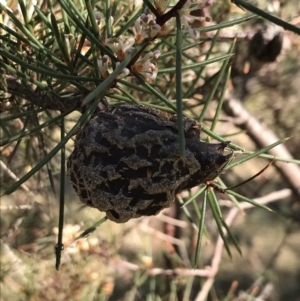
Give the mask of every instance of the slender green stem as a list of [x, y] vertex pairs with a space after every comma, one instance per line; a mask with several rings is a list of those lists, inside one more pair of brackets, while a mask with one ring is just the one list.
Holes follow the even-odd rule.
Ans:
[[[226, 142], [228, 140], [224, 139], [218, 135], [206, 128], [207, 127], [202, 126], [201, 129], [201, 131], [210, 136], [218, 141], [222, 142]], [[243, 152], [244, 150], [243, 148], [238, 145], [231, 143], [230, 142], [229, 147], [232, 148], [234, 150], [238, 150]], [[227, 167], [226, 169], [228, 169]]]
[[199, 223], [199, 226], [198, 235], [196, 249], [194, 261], [194, 268], [198, 267], [197, 266], [197, 264], [200, 254], [202, 240], [204, 229], [205, 216], [206, 212], [207, 200], [207, 188], [204, 193], [204, 197], [202, 205], [201, 216]]
[[53, 69], [49, 68], [46, 67], [45, 69], [43, 68], [37, 67], [27, 62], [23, 59], [18, 57], [3, 49], [0, 49], [0, 55], [2, 55], [5, 57], [10, 59], [15, 62], [19, 65], [23, 67], [27, 70], [31, 70], [39, 74], [43, 74], [48, 76], [52, 78], [56, 78], [68, 80], [79, 81], [95, 81], [95, 79], [87, 77], [81, 77], [77, 75], [64, 74], [57, 71], [53, 71]]
[[[200, 62], [193, 64], [188, 65], [186, 66], [182, 66], [181, 71], [189, 70], [204, 66], [217, 62], [227, 60], [233, 56], [232, 54], [227, 54], [214, 58], [210, 59]], [[167, 73], [176, 72], [176, 67], [171, 67], [169, 68], [163, 68], [158, 71], [158, 73]]]
[[0, 146], [3, 146], [9, 143], [20, 140], [21, 139], [26, 136], [28, 136], [56, 122], [65, 116], [69, 114], [73, 110], [68, 110], [70, 111], [67, 111], [61, 115], [59, 115], [50, 120], [43, 123], [30, 130], [23, 131], [13, 136], [11, 136], [8, 138], [1, 140], [0, 141]]
[[179, 150], [182, 157], [185, 157], [185, 140], [184, 131], [183, 116], [182, 93], [182, 74], [181, 70], [182, 60], [182, 37], [181, 20], [179, 14], [176, 14], [176, 24], [177, 28], [176, 45], [176, 101], [178, 129], [179, 146]]
[[[292, 163], [299, 164], [300, 166], [300, 160], [294, 159], [285, 158], [277, 157], [273, 158], [275, 157], [273, 155], [265, 154], [259, 154], [257, 157], [269, 159], [273, 160], [274, 158], [274, 161], [279, 161], [288, 163]], [[247, 151], [243, 154], [253, 154], [254, 152]]]
[[149, 0], [143, 0], [143, 1], [149, 9], [155, 16], [157, 19], [159, 16], [159, 15], [156, 9], [153, 5]]
[[41, 108], [41, 109], [25, 111], [20, 113], [9, 115], [7, 116], [3, 114], [0, 115], [0, 122], [6, 122], [17, 119], [18, 118], [24, 117], [28, 115], [30, 115], [44, 111], [44, 108]]
[[106, 216], [102, 218], [84, 231], [77, 237], [76, 237], [74, 241], [79, 240], [79, 239], [87, 237], [89, 235], [96, 230], [98, 226], [99, 226], [103, 223], [108, 220], [107, 216]]
[[[199, 116], [198, 121], [199, 123], [203, 123], [202, 122], [210, 104], [214, 96], [216, 91], [225, 71], [228, 66], [229, 60], [229, 58], [227, 58], [223, 63], [221, 68], [219, 72], [218, 73], [216, 80], [212, 88], [206, 101], [205, 102], [204, 108], [202, 110]], [[231, 45], [231, 46], [228, 52], [228, 55], [231, 56], [234, 48], [235, 42], [235, 40]], [[226, 87], [222, 88], [225, 89], [225, 88]]]
[[261, 204], [256, 202], [255, 201], [248, 198], [242, 195], [231, 190], [229, 190], [225, 192], [227, 193], [227, 194], [235, 196], [235, 197], [244, 201], [253, 205], [254, 206], [264, 209], [268, 211], [273, 212], [273, 210], [264, 205]]
[[[64, 248], [62, 240], [63, 238], [64, 213], [65, 193], [64, 188], [65, 190], [65, 146], [64, 144], [61, 148], [61, 164], [60, 185], [60, 198], [59, 215], [58, 236], [58, 241], [56, 247], [56, 270], [59, 270], [61, 258], [61, 252]], [[62, 118], [61, 121], [61, 140], [63, 140], [65, 133], [64, 118]]]
[[[105, 11], [106, 27], [106, 32], [107, 38], [110, 38], [112, 36], [112, 32], [111, 15], [111, 2], [110, 0], [106, 0], [105, 3]], [[86, 0], [88, 1], [90, 0]]]
[[147, 8], [145, 4], [145, 2], [142, 7], [138, 7], [132, 14], [132, 15], [128, 17], [128, 22], [123, 26], [116, 32], [115, 36], [118, 37], [125, 33], [130, 28], [134, 25], [136, 21], [141, 15], [145, 10]]
[[213, 122], [211, 126], [211, 131], [214, 131], [217, 123], [218, 122], [222, 107], [225, 95], [225, 93], [227, 89], [227, 85], [230, 78], [231, 70], [230, 66], [227, 70], [225, 80], [221, 94], [221, 95], [218, 101], [218, 105], [216, 110], [215, 115], [213, 119]]
[[141, 75], [137, 74], [135, 74], [135, 76], [140, 83], [150, 92], [156, 97], [163, 102], [169, 107], [176, 111], [176, 106], [165, 97], [157, 91], [149, 84], [147, 83]]
[[255, 15], [251, 15], [237, 19], [233, 19], [235, 20], [228, 21], [214, 25], [202, 27], [203, 28], [197, 29], [201, 32], [208, 32], [216, 30], [219, 30], [224, 28], [231, 27], [238, 24], [245, 23], [245, 22], [258, 17]]
[[92, 29], [94, 34], [96, 38], [99, 38], [99, 31], [98, 24], [97, 26], [94, 10], [94, 6], [93, 8], [92, 3], [95, 1], [87, 0], [85, 1], [88, 14]]
[[222, 226], [222, 217], [220, 216], [219, 207], [218, 203], [217, 202], [215, 194], [213, 190], [209, 190], [208, 193], [208, 199], [213, 215], [215, 221], [217, 225], [219, 232], [220, 235], [224, 243], [225, 248], [230, 258], [232, 258], [232, 255], [229, 247], [228, 242], [224, 233]]
[[225, 170], [228, 170], [232, 168], [237, 165], [239, 165], [249, 160], [258, 156], [259, 155], [264, 153], [280, 144], [281, 144], [288, 140], [290, 138], [283, 138], [272, 144], [268, 146], [253, 153], [245, 158], [242, 159], [232, 163], [226, 166]]
[[[98, 100], [95, 100], [92, 105], [88, 108], [84, 114], [80, 117], [75, 125], [64, 137], [48, 154], [43, 160], [39, 161], [39, 163], [34, 167], [20, 179], [13, 184], [8, 188], [6, 190], [3, 195], [6, 194], [10, 194], [16, 190], [17, 189], [32, 176], [38, 171], [46, 164], [51, 160], [54, 155], [61, 149], [74, 134], [78, 129], [79, 127], [84, 125], [86, 121], [91, 115], [94, 111], [96, 107], [98, 104]], [[103, 91], [103, 94], [105, 94], [105, 91]]]
[[[187, 218], [193, 227], [194, 229], [198, 231], [198, 227], [197, 226], [194, 222], [192, 216], [187, 208], [188, 207], [182, 207], [182, 209]], [[182, 196], [177, 195], [177, 199], [180, 204], [183, 205], [184, 205], [184, 202], [182, 198], [180, 197]]]
[[279, 26], [283, 27], [286, 30], [288, 30], [300, 35], [300, 28], [293, 25], [289, 23], [284, 21], [277, 17], [266, 12], [267, 11], [262, 10], [255, 6], [250, 3], [250, 2], [242, 0], [232, 0], [232, 2], [238, 6], [239, 6], [268, 20]]
[[[205, 66], [202, 66], [198, 72], [197, 70], [197, 76], [189, 88], [186, 92], [184, 96], [184, 98], [187, 98], [192, 97], [192, 96], [195, 92], [195, 87], [199, 81], [205, 68]], [[206, 54], [204, 61], [207, 61], [212, 53], [213, 50], [215, 46], [217, 40], [219, 36], [220, 31], [218, 30], [216, 34], [215, 34], [211, 43], [210, 42], [210, 47]]]

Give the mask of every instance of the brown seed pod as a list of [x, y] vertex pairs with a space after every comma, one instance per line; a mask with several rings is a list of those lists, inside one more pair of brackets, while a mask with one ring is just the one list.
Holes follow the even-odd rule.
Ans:
[[184, 126], [186, 146], [186, 157], [181, 157], [179, 151], [177, 117], [159, 110], [143, 106], [126, 104], [116, 106], [107, 107], [97, 111], [86, 126], [77, 134], [74, 149], [68, 160], [68, 177], [82, 202], [87, 205], [106, 212], [108, 218], [119, 223], [126, 222], [130, 219], [142, 216], [156, 215], [163, 209], [169, 207], [174, 201], [175, 195], [181, 191], [211, 180], [218, 176], [233, 154], [223, 154], [225, 148], [229, 142], [214, 144], [206, 143], [199, 141], [200, 127], [195, 121], [189, 118], [184, 118]]

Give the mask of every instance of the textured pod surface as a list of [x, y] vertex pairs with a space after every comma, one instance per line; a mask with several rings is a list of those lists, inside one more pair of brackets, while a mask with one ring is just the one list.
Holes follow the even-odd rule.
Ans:
[[130, 219], [146, 215], [154, 215], [171, 205], [175, 198], [176, 193], [216, 178], [233, 154], [223, 155], [224, 149], [229, 143], [210, 144], [199, 141], [200, 128], [194, 120], [185, 117], [184, 127], [186, 142], [186, 157], [182, 158], [179, 151], [177, 121], [176, 116], [158, 110], [142, 106], [125, 104], [110, 107], [97, 111], [86, 126], [77, 134], [74, 149], [68, 160], [68, 177], [82, 202], [87, 205], [106, 212], [108, 218], [119, 223], [125, 222]]

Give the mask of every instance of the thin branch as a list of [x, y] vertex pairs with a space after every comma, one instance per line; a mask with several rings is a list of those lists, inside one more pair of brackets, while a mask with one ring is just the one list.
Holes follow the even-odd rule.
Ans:
[[81, 111], [81, 106], [84, 99], [88, 93], [84, 94], [73, 95], [69, 97], [59, 97], [55, 95], [48, 94], [44, 94], [39, 92], [32, 91], [29, 87], [24, 85], [17, 79], [13, 77], [6, 78], [7, 86], [6, 91], [13, 95], [21, 95], [25, 99], [31, 103], [35, 105], [46, 109], [53, 110], [58, 110], [62, 112], [62, 113], [72, 109]]
[[160, 220], [164, 222], [178, 227], [185, 228], [188, 226], [188, 223], [184, 221], [179, 220], [166, 215], [162, 213], [163, 214], [158, 214], [156, 217], [156, 219]]
[[[221, 237], [219, 236], [217, 241], [215, 250], [211, 264], [211, 266], [205, 269], [179, 268], [172, 269], [154, 268], [150, 268], [148, 269], [142, 266], [123, 260], [118, 260], [114, 261], [115, 266], [119, 268], [120, 266], [125, 269], [133, 271], [145, 271], [149, 275], [155, 276], [156, 275], [169, 275], [192, 276], [207, 277], [205, 282], [195, 301], [205, 300], [213, 284], [216, 275], [219, 269], [224, 243]], [[288, 189], [284, 189], [279, 191], [271, 193], [260, 198], [255, 199], [255, 202], [262, 204], [265, 204], [280, 200], [290, 195], [292, 191]], [[173, 243], [182, 244], [182, 241], [179, 240], [162, 233], [151, 228], [147, 224], [150, 218], [145, 218], [141, 225], [140, 229], [163, 240], [171, 241]], [[226, 222], [229, 227], [237, 216], [237, 215], [243, 213], [239, 208], [233, 207], [229, 212], [226, 218]], [[245, 202], [241, 202], [240, 205], [243, 209], [247, 209], [253, 207], [251, 204]]]
[[[224, 242], [220, 235], [219, 235], [216, 246], [212, 261], [210, 273], [208, 277], [204, 283], [201, 290], [195, 299], [195, 301], [205, 301], [214, 282], [216, 274], [218, 273], [220, 263], [224, 244]], [[281, 200], [283, 196], [287, 195], [288, 191], [284, 190], [276, 193], [271, 193], [261, 198], [254, 199], [256, 203], [262, 204], [262, 203], [266, 204], [275, 201]], [[240, 212], [241, 213], [240, 209], [234, 206], [229, 212], [225, 220], [226, 223], [229, 227]], [[240, 206], [245, 209], [253, 207], [252, 205], [245, 202], [240, 202]]]
[[[208, 277], [211, 273], [209, 269], [183, 269], [181, 268], [173, 269], [153, 268], [151, 269], [147, 269], [146, 271], [148, 274], [153, 276], [158, 275], [172, 275], [189, 276], [193, 276]], [[122, 260], [118, 260], [116, 263], [117, 266], [121, 266], [128, 269], [128, 270], [137, 271], [142, 270], [142, 268], [138, 265]]]
[[[247, 131], [247, 133], [252, 140], [256, 143], [259, 148], [263, 148], [279, 140], [279, 139], [274, 132], [259, 122], [259, 120], [255, 117], [248, 111], [246, 109], [240, 101], [232, 96], [229, 92], [227, 97], [224, 103], [223, 109], [229, 116], [234, 117], [233, 122], [234, 120], [235, 125], [242, 129]], [[300, 197], [300, 168], [298, 165], [290, 163], [288, 164], [281, 162], [275, 162], [274, 164], [283, 177], [284, 177], [291, 187], [296, 195]], [[286, 146], [282, 144], [268, 151], [270, 154], [276, 157], [289, 158], [293, 158]]]

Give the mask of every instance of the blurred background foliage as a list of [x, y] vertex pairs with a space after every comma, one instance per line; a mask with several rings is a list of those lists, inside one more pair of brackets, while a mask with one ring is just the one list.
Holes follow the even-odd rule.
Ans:
[[[105, 79], [97, 67], [99, 52], [108, 54], [115, 63], [117, 59], [105, 44], [105, 39], [113, 36], [138, 37], [133, 25], [142, 12], [149, 13], [150, 3], [135, 1], [48, 1], [1, 1], [0, 47], [1, 175], [1, 299], [6, 300], [254, 300], [275, 301], [279, 300], [300, 301], [300, 218], [299, 164], [300, 156], [300, 113], [299, 108], [300, 62], [300, 38], [296, 33], [284, 30], [228, 1], [218, 1], [190, 14], [201, 18], [192, 24], [193, 28], [200, 28], [200, 40], [193, 40], [184, 27], [182, 39], [182, 70], [175, 69], [175, 54], [178, 49], [175, 31], [155, 40], [145, 39], [135, 47], [147, 52], [159, 49], [163, 55], [155, 62], [158, 73], [156, 78], [136, 75], [119, 80], [109, 69], [110, 75]], [[216, 196], [224, 218], [242, 251], [241, 256], [230, 239], [225, 240], [233, 258], [228, 257], [214, 214], [208, 205], [205, 215], [205, 225], [200, 254], [195, 267], [194, 260], [196, 250], [200, 246], [198, 229], [204, 195], [197, 196], [201, 186], [181, 193], [172, 207], [155, 216], [136, 219], [124, 224], [105, 222], [86, 238], [75, 239], [83, 232], [103, 217], [103, 213], [82, 205], [68, 181], [63, 186], [64, 149], [68, 157], [73, 147], [73, 135], [79, 126], [83, 126], [92, 111], [80, 112], [82, 101], [91, 108], [97, 104], [97, 98], [106, 96], [110, 104], [122, 101], [141, 103], [174, 112], [178, 90], [175, 77], [181, 74], [182, 82], [180, 90], [184, 112], [199, 121], [204, 127], [201, 136], [202, 140], [231, 139], [236, 158], [216, 182], [223, 187], [229, 187], [245, 180], [258, 172], [276, 155], [277, 159], [283, 154], [283, 169], [276, 162], [255, 179], [233, 190], [240, 195], [266, 205], [276, 212], [254, 207], [239, 197], [241, 210], [235, 207], [232, 196], [210, 190], [211, 196]], [[300, 1], [269, 0], [251, 3], [299, 28]], [[55, 249], [58, 233], [59, 207], [64, 198], [65, 206], [62, 257], [60, 271], [55, 270]], [[242, 159], [276, 141], [291, 136], [285, 143], [285, 152], [258, 156], [240, 165]], [[23, 88], [14, 82], [14, 77], [22, 80]], [[232, 109], [232, 104], [236, 110], [241, 105], [243, 114]], [[258, 135], [253, 128], [259, 125]], [[218, 105], [224, 100], [223, 110]], [[184, 201], [189, 203], [181, 209]]]

